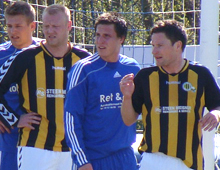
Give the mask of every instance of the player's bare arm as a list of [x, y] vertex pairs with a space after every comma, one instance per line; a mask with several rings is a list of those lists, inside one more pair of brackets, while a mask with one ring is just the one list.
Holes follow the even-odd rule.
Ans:
[[123, 98], [121, 110], [122, 118], [124, 122], [127, 126], [129, 126], [136, 122], [138, 115], [135, 111], [132, 104], [132, 95], [134, 91], [134, 84], [133, 80], [134, 78], [134, 74], [128, 74], [123, 77], [120, 83], [120, 89], [123, 95]]
[[211, 130], [215, 129], [218, 124], [220, 120], [220, 107], [218, 107], [212, 110], [208, 113], [202, 118], [201, 118], [199, 122], [200, 122], [202, 129], [206, 130], [205, 131], [209, 130], [207, 131], [213, 131]]

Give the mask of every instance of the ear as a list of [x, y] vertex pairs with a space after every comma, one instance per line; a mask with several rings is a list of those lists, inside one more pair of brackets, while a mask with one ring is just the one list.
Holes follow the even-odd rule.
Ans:
[[121, 36], [123, 37], [120, 37], [121, 45], [123, 44], [125, 40], [125, 36]]
[[36, 28], [36, 22], [32, 22], [31, 21], [30, 26], [33, 32]]
[[71, 31], [72, 27], [72, 21], [70, 21], [72, 20], [68, 21], [68, 30]]
[[182, 42], [180, 40], [176, 42], [175, 45], [176, 49], [183, 51], [182, 50]]

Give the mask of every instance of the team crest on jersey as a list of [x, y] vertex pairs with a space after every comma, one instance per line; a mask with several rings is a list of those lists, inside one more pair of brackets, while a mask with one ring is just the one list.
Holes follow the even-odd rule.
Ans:
[[183, 90], [184, 90], [188, 92], [189, 91], [196, 92], [196, 88], [192, 86], [192, 84], [188, 82], [185, 82], [185, 84], [184, 82], [182, 86]]

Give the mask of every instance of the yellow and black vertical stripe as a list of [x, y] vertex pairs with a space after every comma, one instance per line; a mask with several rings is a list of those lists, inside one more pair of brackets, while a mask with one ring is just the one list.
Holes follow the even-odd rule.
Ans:
[[149, 76], [142, 77], [141, 93], [145, 95], [145, 98], [143, 102], [142, 113], [145, 130], [144, 139], [141, 144], [140, 150], [148, 152], [162, 152], [170, 156], [177, 157], [183, 160], [188, 167], [203, 167], [203, 160], [200, 141], [201, 139], [201, 129], [199, 126], [198, 122], [201, 117], [202, 110], [204, 106], [204, 92], [203, 83], [199, 83], [198, 73], [192, 69], [188, 69], [189, 65], [188, 62], [181, 73], [172, 75], [168, 74], [161, 68], [155, 69], [156, 67], [152, 68], [152, 72], [150, 72]]
[[35, 55], [34, 59], [30, 60], [28, 69], [26, 71], [22, 79], [21, 85], [21, 89], [23, 98], [23, 108], [25, 108], [27, 112], [34, 112], [38, 113], [41, 117], [41, 121], [40, 125], [34, 125], [36, 130], [31, 130], [27, 128], [23, 128], [21, 131], [19, 146], [30, 146], [49, 150], [60, 151], [68, 151], [69, 149], [66, 144], [65, 140], [64, 131], [63, 113], [64, 105], [64, 99], [66, 92], [67, 75], [69, 71], [73, 64], [81, 58], [84, 58], [86, 54], [84, 53], [77, 55], [78, 50], [74, 49], [74, 48], [62, 58], [55, 58], [47, 51], [42, 44], [39, 51]]

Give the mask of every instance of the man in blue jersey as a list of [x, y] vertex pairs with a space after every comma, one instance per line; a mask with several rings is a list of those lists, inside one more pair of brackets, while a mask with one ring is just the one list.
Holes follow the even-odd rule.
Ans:
[[72, 151], [72, 156], [74, 165], [73, 169], [84, 170], [136, 170], [136, 160], [131, 145], [135, 140], [136, 132], [136, 128], [135, 124], [129, 127], [128, 127], [123, 123], [120, 111], [122, 99], [122, 94], [120, 91], [119, 83], [122, 77], [127, 74], [130, 73], [136, 74], [139, 70], [139, 64], [133, 59], [120, 54], [120, 49], [125, 40], [127, 32], [127, 25], [125, 20], [116, 13], [104, 13], [97, 18], [95, 25], [95, 42], [98, 53], [97, 53], [78, 62], [74, 65], [69, 74], [67, 86], [67, 94], [65, 104], [65, 130], [67, 137], [67, 142]]
[[[8, 36], [10, 41], [0, 45], [0, 66], [13, 55], [32, 44], [36, 44], [39, 40], [32, 38], [32, 34], [35, 29], [36, 25], [34, 21], [35, 19], [35, 9], [29, 4], [25, 2], [19, 1], [8, 6], [5, 11], [5, 16]], [[0, 143], [1, 159], [0, 170], [17, 170], [17, 149], [16, 147], [18, 139], [18, 127], [10, 130], [3, 125], [5, 124], [0, 123]], [[10, 106], [11, 106], [18, 115], [22, 113], [19, 108], [19, 104], [18, 91], [17, 84], [12, 84], [9, 90], [5, 95], [5, 98]]]

